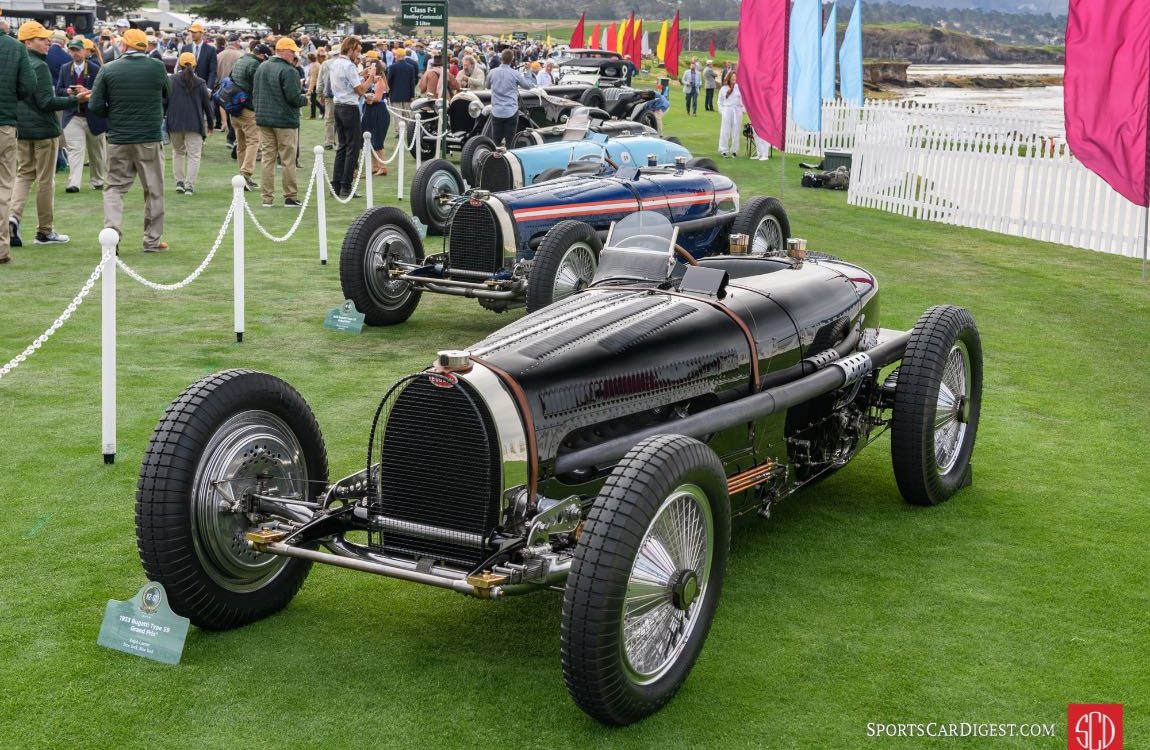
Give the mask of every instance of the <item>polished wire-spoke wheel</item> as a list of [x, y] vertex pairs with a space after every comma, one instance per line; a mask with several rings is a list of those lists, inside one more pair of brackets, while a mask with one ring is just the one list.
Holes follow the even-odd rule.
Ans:
[[980, 412], [983, 368], [981, 341], [973, 319], [965, 309], [952, 306], [935, 306], [926, 311], [913, 330], [898, 371], [891, 425], [891, 448], [893, 468], [900, 491], [908, 502], [923, 505], [935, 505], [947, 499], [971, 480], [971, 460]]
[[582, 290], [592, 282], [598, 265], [598, 257], [603, 245], [594, 228], [582, 221], [566, 220], [556, 224], [546, 233], [535, 254], [528, 282], [526, 305], [528, 312], [533, 312]]
[[252, 551], [244, 536], [254, 525], [286, 510], [269, 511], [254, 495], [309, 501], [327, 481], [327, 460], [323, 440], [313, 414], [301, 395], [285, 382], [271, 375], [248, 370], [229, 370], [205, 377], [190, 386], [169, 406], [153, 434], [141, 467], [136, 506], [137, 545], [147, 577], [164, 585], [173, 610], [202, 628], [217, 630], [242, 626], [281, 610], [302, 587], [311, 563]]
[[730, 227], [729, 234], [746, 234], [749, 238], [748, 253], [760, 255], [780, 253], [784, 251], [791, 231], [787, 214], [781, 203], [775, 198], [761, 196], [752, 198], [741, 207]]
[[776, 252], [785, 248], [785, 237], [781, 224], [776, 216], [768, 215], [757, 226], [751, 241], [750, 252], [754, 254], [765, 254], [769, 252]]
[[569, 248], [560, 261], [559, 268], [553, 283], [553, 301], [557, 301], [580, 291], [590, 283], [594, 276], [597, 266], [597, 253], [586, 242], [577, 242]]
[[582, 709], [601, 722], [614, 725], [631, 724], [658, 710], [671, 698], [686, 679], [704, 643], [718, 603], [728, 553], [730, 529], [729, 500], [721, 462], [710, 448], [694, 439], [676, 435], [661, 435], [642, 441], [617, 464], [597, 498], [582, 531], [565, 592], [562, 629], [562, 661], [569, 693]]

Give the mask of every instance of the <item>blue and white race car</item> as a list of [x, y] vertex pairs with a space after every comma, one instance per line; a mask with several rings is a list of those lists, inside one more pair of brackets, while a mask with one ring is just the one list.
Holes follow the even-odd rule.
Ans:
[[[759, 197], [743, 202], [733, 180], [714, 171], [688, 168], [681, 162], [674, 166], [624, 166], [609, 176], [574, 175], [523, 188], [495, 193], [479, 189], [462, 196], [444, 194], [434, 199], [435, 210], [443, 214], [448, 236], [442, 252], [427, 256], [417, 228], [402, 210], [392, 207], [370, 208], [351, 225], [343, 242], [340, 261], [341, 282], [345, 298], [353, 301], [371, 326], [403, 323], [414, 312], [423, 291], [476, 298], [484, 308], [499, 312], [524, 305], [531, 312], [588, 286], [596, 273], [602, 242], [615, 222], [637, 211], [656, 211], [674, 224], [676, 252], [683, 263], [725, 252], [736, 244], [752, 256], [784, 252], [791, 229], [783, 206], [773, 198]], [[437, 175], [454, 166], [443, 159], [428, 163]]]

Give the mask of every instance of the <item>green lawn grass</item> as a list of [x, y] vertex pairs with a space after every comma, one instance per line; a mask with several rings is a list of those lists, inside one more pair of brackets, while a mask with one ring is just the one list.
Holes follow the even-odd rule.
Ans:
[[[319, 266], [313, 208], [293, 241], [272, 245], [247, 228], [247, 336], [237, 345], [232, 332], [230, 240], [201, 278], [180, 292], [159, 294], [119, 275], [119, 447], [116, 465], [104, 466], [100, 456], [99, 287], [43, 349], [0, 382], [0, 612], [1, 748], [234, 748], [242, 745], [296, 747], [734, 748], [1064, 748], [1067, 702], [1124, 702], [1128, 748], [1144, 747], [1150, 732], [1150, 576], [1147, 572], [1147, 338], [1150, 291], [1132, 260], [847, 207], [843, 193], [799, 189], [799, 157], [762, 162], [719, 160], [747, 196], [782, 195], [797, 237], [872, 269], [882, 281], [884, 325], [906, 329], [932, 303], [955, 303], [973, 310], [986, 351], [986, 384], [972, 486], [938, 509], [909, 508], [897, 494], [884, 437], [845, 470], [780, 507], [769, 521], [754, 519], [737, 525], [724, 597], [706, 647], [685, 688], [662, 712], [634, 727], [609, 731], [584, 716], [567, 698], [559, 665], [560, 596], [552, 592], [491, 604], [435, 589], [319, 566], [291, 606], [275, 617], [234, 632], [189, 632], [182, 664], [173, 668], [101, 648], [95, 640], [107, 599], [128, 599], [144, 582], [134, 540], [133, 491], [148, 437], [168, 402], [197, 377], [227, 367], [269, 370], [294, 384], [312, 404], [327, 439], [333, 477], [360, 469], [373, 409], [392, 379], [427, 365], [437, 349], [464, 347], [522, 314], [488, 314], [473, 301], [428, 295], [407, 325], [349, 335], [322, 329], [323, 312], [341, 302], [337, 258], [343, 229], [363, 206], [328, 207], [333, 262]], [[100, 193], [65, 194], [57, 181], [57, 229], [74, 237], [66, 246], [15, 249], [15, 263], [0, 268], [0, 360], [7, 361], [44, 330], [78, 290], [99, 258]], [[169, 253], [141, 253], [142, 196], [131, 192], [122, 258], [152, 280], [177, 281], [200, 262], [227, 208], [233, 164], [216, 134], [194, 197], [167, 192]], [[950, 741], [867, 738], [868, 721], [1055, 723], [1058, 738]], [[666, 127], [700, 155], [716, 155], [718, 115], [683, 118], [677, 96]], [[294, 215], [286, 208], [254, 209], [273, 231], [285, 231]], [[377, 181], [377, 193], [394, 201], [395, 176]], [[320, 139], [318, 123], [304, 121], [304, 144]]]

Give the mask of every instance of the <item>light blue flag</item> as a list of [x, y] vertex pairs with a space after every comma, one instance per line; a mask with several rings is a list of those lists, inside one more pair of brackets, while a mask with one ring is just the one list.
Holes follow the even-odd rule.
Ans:
[[835, 96], [835, 74], [837, 31], [837, 3], [831, 3], [829, 17], [823, 33], [821, 55], [822, 62], [821, 79], [821, 96], [823, 101], [833, 100]]
[[795, 0], [792, 10], [793, 25], [791, 39], [793, 82], [792, 93], [793, 119], [800, 127], [809, 132], [819, 132], [821, 128], [821, 13], [820, 0]]
[[861, 0], [856, 0], [852, 15], [846, 28], [844, 40], [840, 50], [840, 87], [843, 100], [857, 106], [863, 106], [863, 73]]

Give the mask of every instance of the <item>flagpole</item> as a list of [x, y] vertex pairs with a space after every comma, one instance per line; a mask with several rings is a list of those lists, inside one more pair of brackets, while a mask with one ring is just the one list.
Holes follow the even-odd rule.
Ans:
[[1142, 266], [1142, 278], [1145, 282], [1147, 278], [1148, 240], [1148, 233], [1150, 233], [1150, 206], [1148, 206], [1144, 212], [1143, 243]]

